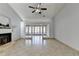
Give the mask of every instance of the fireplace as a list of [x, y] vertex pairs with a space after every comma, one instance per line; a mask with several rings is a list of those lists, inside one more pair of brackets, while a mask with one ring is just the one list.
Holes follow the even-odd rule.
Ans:
[[3, 33], [5, 34], [0, 34], [0, 45], [3, 45], [7, 43], [11, 42], [11, 33]]

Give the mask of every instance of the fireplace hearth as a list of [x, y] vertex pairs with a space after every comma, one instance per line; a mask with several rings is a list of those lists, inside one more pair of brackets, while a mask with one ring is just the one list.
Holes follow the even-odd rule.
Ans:
[[3, 45], [7, 43], [11, 42], [11, 33], [3, 33], [5, 34], [0, 34], [0, 45]]

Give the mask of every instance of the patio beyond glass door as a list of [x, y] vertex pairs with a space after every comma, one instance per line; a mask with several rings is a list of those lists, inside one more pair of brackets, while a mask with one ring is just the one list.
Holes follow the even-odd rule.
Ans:
[[33, 35], [37, 36], [38, 35], [39, 36], [40, 35], [44, 36], [47, 35], [47, 26], [45, 25], [26, 25], [26, 36], [35, 36]]

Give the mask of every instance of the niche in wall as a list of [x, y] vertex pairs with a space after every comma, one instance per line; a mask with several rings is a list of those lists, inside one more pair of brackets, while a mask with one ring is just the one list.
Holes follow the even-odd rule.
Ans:
[[10, 28], [10, 19], [8, 17], [1, 15], [0, 16], [0, 28]]

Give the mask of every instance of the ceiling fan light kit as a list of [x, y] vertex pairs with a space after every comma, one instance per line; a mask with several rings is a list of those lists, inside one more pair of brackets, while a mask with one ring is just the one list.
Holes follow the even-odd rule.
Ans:
[[[38, 2], [37, 7], [29, 6], [27, 7], [34, 9], [32, 12], [32, 13], [36, 13], [35, 12], [39, 14], [42, 14], [42, 10], [47, 10], [47, 8], [43, 8], [41, 7], [41, 3], [39, 3]], [[45, 15], [44, 16], [45, 18]]]

